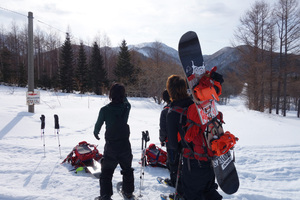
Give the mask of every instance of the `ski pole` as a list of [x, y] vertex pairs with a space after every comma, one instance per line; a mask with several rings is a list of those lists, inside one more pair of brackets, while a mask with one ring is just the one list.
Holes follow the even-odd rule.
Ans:
[[141, 162], [140, 177], [140, 190], [139, 197], [142, 197], [141, 191], [142, 185], [142, 181], [144, 173], [143, 169], [144, 165], [144, 149], [143, 151], [144, 145], [144, 141], [143, 136], [144, 132], [142, 132], [142, 139], [141, 154]]
[[55, 114], [54, 116], [55, 124], [55, 128], [58, 138], [58, 143], [59, 149], [60, 157], [61, 159], [61, 148], [59, 136], [59, 131], [60, 127], [59, 126], [59, 122], [58, 115]]
[[174, 200], [176, 200], [177, 195], [178, 191], [178, 187], [180, 175], [181, 168], [182, 164], [183, 154], [183, 149], [182, 152], [180, 154], [178, 166], [177, 172], [177, 176], [176, 180], [175, 189]]
[[149, 132], [147, 131], [142, 131], [142, 144], [141, 148], [142, 152], [141, 155], [142, 153], [141, 160], [141, 164], [140, 181], [140, 192], [139, 197], [142, 197], [141, 190], [143, 184], [144, 172], [144, 168], [146, 163], [144, 162], [146, 162], [145, 155], [145, 151], [147, 142], [150, 140], [149, 136]]
[[45, 138], [44, 134], [45, 124], [45, 116], [43, 115], [42, 114], [40, 118], [41, 122], [41, 135], [43, 139], [44, 154], [44, 158], [45, 156]]

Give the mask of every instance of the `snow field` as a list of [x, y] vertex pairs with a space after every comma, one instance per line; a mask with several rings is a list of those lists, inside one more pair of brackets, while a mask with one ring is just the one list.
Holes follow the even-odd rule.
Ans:
[[[99, 182], [89, 174], [82, 172], [76, 173], [68, 171], [73, 168], [68, 164], [60, 164], [76, 144], [84, 140], [92, 144], [97, 144], [99, 152], [103, 152], [104, 140], [104, 126], [100, 133], [100, 142], [93, 137], [93, 130], [100, 108], [110, 102], [108, 96], [65, 94], [41, 90], [41, 104], [35, 106], [35, 114], [27, 113], [26, 96], [26, 89], [14, 87], [0, 86], [0, 177], [0, 200], [17, 200], [92, 199], [99, 195]], [[227, 195], [219, 190], [225, 199], [236, 200], [300, 200], [300, 120], [294, 112], [289, 112], [287, 117], [247, 110], [241, 98], [235, 98], [227, 105], [219, 105], [218, 109], [223, 112], [225, 122], [224, 129], [239, 137], [235, 150], [236, 165], [240, 179], [240, 189], [235, 195]], [[160, 144], [158, 137], [160, 111], [164, 105], [157, 105], [151, 98], [128, 98], [132, 108], [130, 113], [129, 122], [131, 133], [130, 139], [133, 153], [133, 164], [135, 179], [135, 194], [140, 195], [140, 167], [139, 162], [141, 155], [141, 131], [149, 130], [150, 137], [150, 143]], [[172, 188], [157, 184], [156, 176], [168, 177], [168, 170], [160, 168], [146, 167], [141, 193], [144, 199], [158, 200], [160, 194], [174, 192]], [[62, 159], [59, 154], [58, 140], [54, 127], [54, 114], [59, 115], [60, 129], [60, 139]], [[44, 156], [43, 141], [41, 137], [41, 126], [40, 117], [43, 113], [45, 117], [45, 142], [46, 156]], [[114, 173], [113, 185], [122, 180], [119, 166]], [[114, 188], [113, 200], [121, 199]]]

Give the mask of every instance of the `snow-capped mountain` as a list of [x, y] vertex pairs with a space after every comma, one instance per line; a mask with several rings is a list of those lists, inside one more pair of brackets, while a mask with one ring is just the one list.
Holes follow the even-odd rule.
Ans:
[[[204, 59], [204, 62], [207, 69], [210, 70], [212, 67], [217, 66], [219, 70], [224, 72], [225, 71], [230, 70], [230, 71], [234, 70], [236, 64], [240, 62], [241, 57], [239, 52], [237, 48], [233, 47], [225, 47], [211, 55], [203, 55]], [[149, 43], [143, 43], [135, 45], [128, 45], [129, 49], [134, 50], [138, 52], [147, 57], [150, 57], [151, 51], [156, 48], [157, 48], [157, 45], [161, 45], [159, 47], [160, 50], [171, 57], [175, 61], [180, 65], [180, 61], [179, 57], [178, 52], [175, 48], [170, 47], [163, 43], [151, 42], [147, 42]]]

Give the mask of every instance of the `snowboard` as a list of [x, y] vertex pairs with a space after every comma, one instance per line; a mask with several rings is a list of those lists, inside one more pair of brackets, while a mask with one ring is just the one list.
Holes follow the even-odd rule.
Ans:
[[75, 171], [76, 174], [82, 171], [86, 171], [84, 172], [92, 174], [95, 178], [100, 179], [101, 169], [101, 164], [97, 161], [94, 159], [91, 160], [87, 162], [84, 162], [84, 166], [78, 167], [74, 169], [70, 170], [71, 171]]
[[[187, 79], [188, 85], [197, 109], [199, 116], [201, 124], [204, 125], [218, 115], [218, 111], [216, 105], [215, 100], [198, 101], [198, 99], [194, 96], [193, 89], [198, 83], [201, 77], [201, 75], [205, 73], [205, 69], [203, 57], [199, 40], [197, 35], [194, 31], [189, 31], [183, 35], [180, 39], [178, 49], [180, 60]], [[237, 172], [234, 163], [234, 159], [232, 159], [230, 151], [220, 157], [214, 156], [212, 160], [213, 167], [217, 181], [220, 187], [225, 193], [229, 194], [233, 194], [238, 190], [239, 186], [239, 180]]]
[[92, 159], [91, 163], [92, 161], [91, 165], [86, 166], [87, 171], [90, 173], [95, 177], [99, 179], [100, 178], [101, 170], [101, 164], [97, 161], [94, 159]]
[[156, 178], [156, 179], [160, 185], [161, 184], [172, 187], [175, 187], [169, 184], [168, 183], [165, 178], [159, 177]]
[[138, 198], [134, 195], [130, 198], [125, 197], [122, 190], [122, 186], [123, 182], [118, 182], [116, 188], [117, 186], [117, 191], [120, 196], [125, 200], [138, 200]]

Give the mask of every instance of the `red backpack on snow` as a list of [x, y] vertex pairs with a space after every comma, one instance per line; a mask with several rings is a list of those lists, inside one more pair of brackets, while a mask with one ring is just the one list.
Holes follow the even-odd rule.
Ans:
[[168, 167], [166, 166], [167, 156], [167, 152], [158, 147], [154, 144], [150, 144], [148, 148], [145, 150], [145, 154], [147, 159], [147, 165], [149, 165], [155, 167]]
[[93, 160], [93, 159], [97, 161], [101, 159], [103, 155], [98, 151], [97, 146], [90, 144], [85, 141], [81, 141], [77, 146], [76, 145], [70, 153], [64, 160], [62, 163], [68, 162], [69, 163], [76, 168], [78, 167], [85, 166]]

